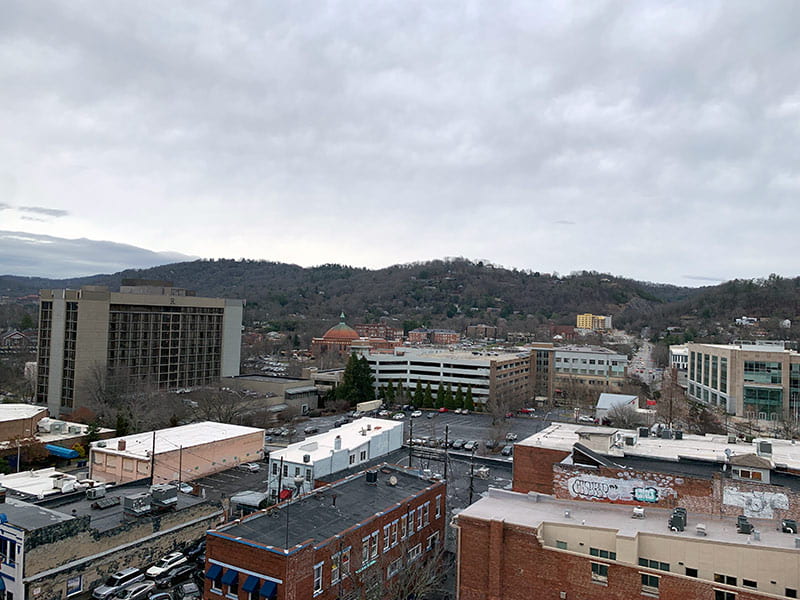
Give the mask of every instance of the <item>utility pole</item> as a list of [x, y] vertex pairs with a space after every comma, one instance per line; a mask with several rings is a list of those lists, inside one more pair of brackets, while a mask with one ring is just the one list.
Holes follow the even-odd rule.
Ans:
[[446, 482], [448, 478], [449, 451], [449, 425], [445, 425], [445, 450], [444, 473], [444, 478]]
[[182, 481], [182, 446], [183, 445], [179, 446], [179, 464], [178, 481], [179, 485]]
[[277, 492], [277, 501], [279, 504], [281, 500], [280, 496], [282, 489], [283, 467], [284, 460], [283, 455], [280, 460], [279, 471], [278, 487]]
[[17, 439], [17, 459], [16, 472], [19, 473], [20, 471], [21, 449], [20, 439]]
[[474, 485], [474, 463], [475, 449], [473, 448], [471, 456], [470, 469], [469, 492], [469, 500], [468, 505], [471, 505], [473, 501]]
[[412, 468], [413, 444], [412, 442], [413, 438], [413, 420], [409, 420], [409, 468]]
[[151, 456], [151, 485], [155, 484], [155, 476], [154, 472], [155, 460], [156, 436], [156, 431], [153, 431], [152, 445]]

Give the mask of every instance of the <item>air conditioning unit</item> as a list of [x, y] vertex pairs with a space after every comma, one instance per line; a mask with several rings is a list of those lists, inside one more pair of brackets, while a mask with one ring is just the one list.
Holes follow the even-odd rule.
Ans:
[[65, 426], [66, 426], [65, 422], [56, 420], [51, 422], [50, 427], [50, 433], [64, 433]]
[[632, 518], [636, 518], [643, 519], [645, 518], [645, 509], [642, 507], [638, 507], [638, 506], [633, 508]]
[[86, 498], [89, 500], [95, 500], [106, 496], [106, 489], [104, 485], [93, 487], [86, 490]]
[[72, 425], [68, 426], [68, 433], [73, 434], [80, 434], [81, 430], [80, 426], [75, 425]]

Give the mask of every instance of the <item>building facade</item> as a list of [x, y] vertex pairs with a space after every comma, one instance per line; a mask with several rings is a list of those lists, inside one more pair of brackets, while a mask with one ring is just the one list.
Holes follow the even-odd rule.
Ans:
[[555, 370], [555, 383], [557, 387], [563, 387], [571, 383], [575, 383], [607, 391], [619, 388], [624, 385], [627, 374], [628, 357], [599, 346], [563, 346], [555, 348], [554, 366]]
[[466, 330], [466, 337], [473, 339], [496, 339], [498, 336], [498, 327], [484, 324], [479, 324], [477, 325], [469, 325]]
[[369, 324], [357, 324], [353, 327], [360, 337], [365, 338], [381, 338], [388, 341], [400, 341], [403, 337], [403, 329], [382, 323], [371, 323]]
[[734, 344], [724, 345], [687, 343], [688, 357], [687, 392], [690, 398], [703, 403], [720, 407], [730, 414], [744, 417], [769, 420], [796, 417], [800, 412], [800, 353], [785, 349], [782, 342], [739, 342]]
[[385, 465], [372, 471], [362, 472], [317, 489], [313, 492], [251, 515], [233, 523], [209, 531], [207, 538], [205, 598], [211, 600], [227, 598], [245, 600], [260, 596], [269, 600], [291, 600], [357, 598], [367, 590], [370, 598], [409, 598], [404, 584], [412, 583], [417, 569], [435, 556], [444, 540], [446, 489], [444, 482], [419, 478], [418, 474], [399, 467]]
[[590, 313], [586, 313], [577, 315], [576, 322], [576, 327], [580, 329], [586, 329], [598, 331], [608, 330], [612, 330], [612, 316], [595, 315]]
[[472, 352], [407, 348], [403, 347], [395, 350], [394, 354], [365, 353], [375, 381], [376, 389], [387, 386], [391, 382], [395, 388], [401, 383], [405, 389], [414, 391], [419, 384], [424, 387], [429, 384], [435, 390], [439, 385], [448, 386], [455, 390], [460, 386], [464, 392], [471, 387], [475, 405], [485, 408], [488, 403], [493, 401], [501, 403], [511, 408], [526, 406], [534, 397], [534, 383], [536, 379], [536, 354], [528, 351], [513, 353], [491, 352]]
[[131, 385], [141, 384], [164, 389], [174, 389], [218, 383], [220, 377], [238, 375], [239, 369], [243, 302], [239, 300], [197, 297], [166, 282], [124, 280], [119, 292], [111, 292], [103, 286], [85, 286], [79, 290], [41, 290], [40, 298], [36, 402], [47, 404], [51, 415], [69, 414], [75, 409], [86, 404], [86, 387], [95, 379], [109, 375]]

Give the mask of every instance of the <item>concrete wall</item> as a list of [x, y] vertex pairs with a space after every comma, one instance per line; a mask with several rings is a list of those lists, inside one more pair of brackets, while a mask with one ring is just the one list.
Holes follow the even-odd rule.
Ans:
[[34, 436], [37, 432], [37, 425], [40, 420], [47, 416], [47, 409], [42, 409], [39, 413], [29, 418], [18, 419], [6, 421], [0, 421], [0, 441], [28, 438]]

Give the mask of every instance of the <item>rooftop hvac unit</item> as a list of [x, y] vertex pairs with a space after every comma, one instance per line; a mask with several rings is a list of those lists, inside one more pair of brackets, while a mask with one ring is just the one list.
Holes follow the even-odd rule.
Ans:
[[649, 434], [650, 431], [648, 427], [639, 427], [638, 429], [639, 437], [642, 438], [646, 438], [650, 435]]
[[641, 519], [645, 518], [645, 511], [643, 507], [638, 506], [633, 508], [632, 517], [632, 518], [636, 518]]
[[669, 428], [665, 428], [660, 432], [660, 437], [663, 439], [672, 439], [672, 432]]
[[781, 523], [781, 531], [785, 533], [798, 534], [798, 525], [796, 520], [792, 519], [783, 519]]
[[625, 445], [631, 446], [635, 446], [637, 441], [635, 436], [626, 436], [624, 437]]
[[365, 480], [368, 485], [377, 485], [378, 476], [377, 471], [372, 470], [366, 472]]
[[309, 463], [310, 461], [310, 454], [304, 454], [302, 459], [304, 463]]
[[160, 507], [171, 507], [177, 505], [177, 500], [178, 490], [177, 486], [169, 484], [158, 484], [151, 486], [150, 491], [153, 505]]
[[100, 448], [105, 448], [107, 445], [105, 441], [101, 440], [102, 441], [98, 441], [96, 445]]
[[50, 433], [63, 433], [66, 425], [64, 421], [53, 420], [50, 425]]
[[677, 440], [682, 440], [683, 436], [683, 431], [681, 430], [675, 430], [674, 433], [674, 438]]
[[86, 498], [89, 500], [96, 500], [106, 496], [106, 489], [104, 485], [93, 487], [86, 490]]
[[697, 536], [707, 536], [706, 525], [702, 523], [698, 523], [695, 527]]
[[75, 425], [72, 425], [68, 426], [68, 433], [73, 434], [80, 434], [81, 430], [80, 426]]
[[737, 439], [735, 435], [728, 435], [727, 442], [729, 444], [736, 444]]
[[772, 455], [772, 443], [765, 441], [760, 441], [758, 444], [758, 455]]
[[123, 512], [125, 516], [138, 517], [149, 513], [151, 509], [151, 497], [149, 493], [143, 492], [128, 496], [124, 496], [122, 500], [123, 508]]

